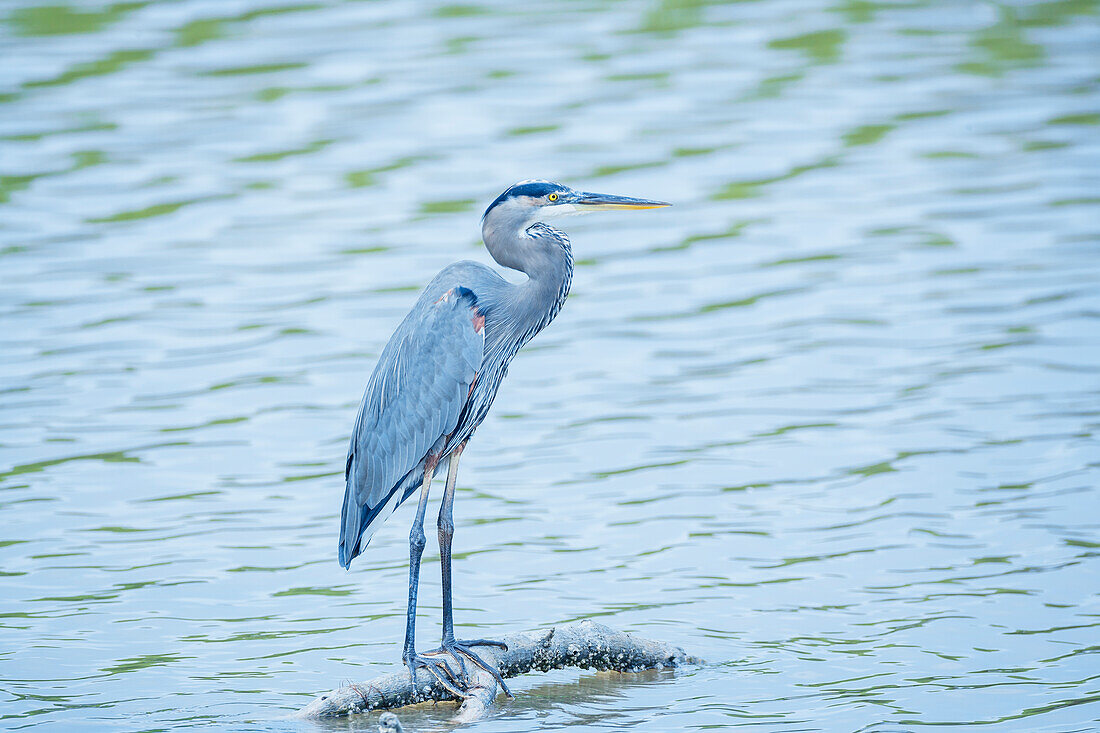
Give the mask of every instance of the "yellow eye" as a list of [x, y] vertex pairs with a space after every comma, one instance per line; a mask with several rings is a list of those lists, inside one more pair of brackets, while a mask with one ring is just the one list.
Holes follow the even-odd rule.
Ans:
[[559, 197], [557, 193], [550, 193], [548, 196], [548, 200], [552, 202], [557, 201]]

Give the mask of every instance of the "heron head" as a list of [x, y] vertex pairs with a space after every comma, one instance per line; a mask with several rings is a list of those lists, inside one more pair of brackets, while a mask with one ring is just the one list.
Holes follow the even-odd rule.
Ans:
[[570, 262], [568, 240], [563, 233], [549, 228], [549, 237], [545, 229], [540, 231], [540, 236], [529, 236], [530, 226], [553, 217], [610, 209], [644, 209], [670, 206], [664, 202], [577, 191], [561, 184], [540, 180], [527, 180], [515, 184], [502, 193], [486, 210], [482, 220], [482, 234], [485, 244], [494, 260], [503, 266], [523, 271], [530, 275], [546, 268], [552, 270], [562, 263], [561, 253], [565, 252]]
[[527, 223], [560, 216], [580, 214], [600, 210], [623, 209], [647, 209], [671, 206], [665, 202], [605, 194], [578, 191], [562, 184], [541, 180], [526, 180], [513, 185], [506, 190], [486, 209], [483, 220], [492, 217], [513, 220], [518, 219]]

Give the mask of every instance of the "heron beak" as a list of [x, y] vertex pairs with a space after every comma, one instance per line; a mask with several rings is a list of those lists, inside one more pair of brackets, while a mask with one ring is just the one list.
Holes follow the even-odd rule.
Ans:
[[571, 202], [581, 211], [611, 210], [626, 209], [647, 209], [667, 207], [672, 205], [666, 202], [613, 195], [583, 192], [579, 192], [575, 200]]

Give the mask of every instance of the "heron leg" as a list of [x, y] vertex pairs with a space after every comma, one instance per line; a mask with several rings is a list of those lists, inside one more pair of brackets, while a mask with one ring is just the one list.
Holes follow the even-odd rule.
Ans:
[[509, 698], [513, 696], [501, 674], [472, 651], [472, 646], [496, 646], [506, 650], [508, 646], [502, 642], [483, 639], [460, 641], [455, 639], [453, 628], [453, 616], [451, 563], [452, 555], [451, 548], [454, 531], [453, 516], [453, 502], [459, 461], [466, 443], [462, 443], [451, 453], [447, 480], [437, 522], [441, 561], [443, 606], [443, 631], [442, 644], [439, 652], [447, 652], [461, 664], [463, 679], [468, 675], [463, 656], [493, 676]]
[[459, 461], [466, 443], [461, 443], [451, 454], [449, 461], [448, 474], [437, 522], [438, 538], [440, 549], [442, 581], [443, 611], [443, 643], [454, 641], [453, 628], [452, 584], [451, 565], [452, 553], [451, 548], [454, 531], [453, 514], [453, 501]]
[[432, 477], [438, 459], [429, 455], [425, 470], [416, 515], [410, 533], [409, 594], [408, 598], [406, 630], [402, 658], [409, 670], [412, 680], [416, 685], [416, 668], [425, 668], [446, 689], [457, 697], [464, 697], [464, 694], [455, 683], [461, 684], [458, 677], [442, 659], [426, 659], [415, 651], [415, 621], [419, 575], [421, 560], [426, 541], [423, 526]]

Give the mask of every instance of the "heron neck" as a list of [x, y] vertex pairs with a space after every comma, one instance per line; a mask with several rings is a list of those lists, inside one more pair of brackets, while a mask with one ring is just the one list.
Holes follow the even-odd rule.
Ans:
[[494, 260], [503, 266], [523, 272], [529, 277], [526, 282], [511, 286], [511, 296], [503, 304], [511, 321], [525, 331], [530, 330], [524, 341], [546, 325], [557, 315], [568, 294], [573, 274], [573, 258], [568, 237], [563, 233], [543, 223], [535, 223], [525, 227], [521, 223], [511, 228], [494, 226], [487, 220], [483, 226], [483, 236], [486, 246]]
[[545, 326], [557, 315], [568, 295], [573, 275], [574, 263], [569, 240], [563, 233], [541, 224], [536, 224], [532, 228], [543, 227], [551, 233], [543, 232], [539, 237], [549, 239], [550, 243], [544, 245], [543, 257], [537, 267], [525, 271], [529, 278], [527, 282], [520, 286], [526, 290], [531, 308], [540, 319], [539, 329]]

